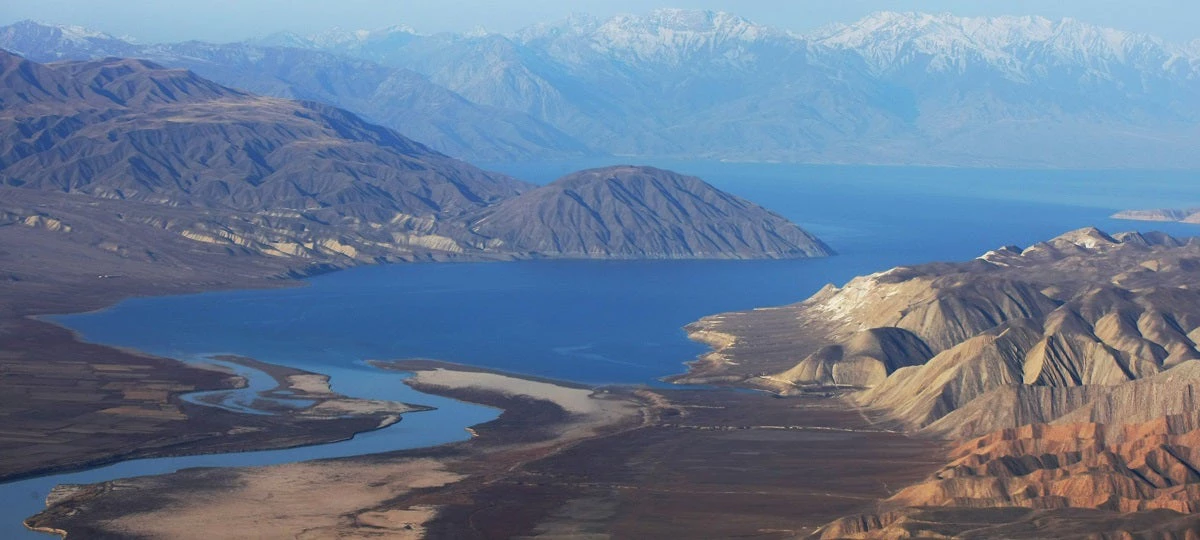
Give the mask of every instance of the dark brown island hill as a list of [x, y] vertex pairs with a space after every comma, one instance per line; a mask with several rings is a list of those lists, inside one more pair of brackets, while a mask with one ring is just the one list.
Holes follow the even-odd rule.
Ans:
[[471, 230], [500, 241], [513, 250], [550, 257], [643, 259], [714, 259], [823, 257], [833, 253], [825, 244], [786, 219], [752, 203], [714, 188], [700, 179], [650, 167], [619, 166], [578, 172], [499, 204], [472, 223]]

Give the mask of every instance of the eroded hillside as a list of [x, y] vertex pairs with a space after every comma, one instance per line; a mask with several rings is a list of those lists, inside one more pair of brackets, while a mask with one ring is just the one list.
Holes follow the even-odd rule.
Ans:
[[[684, 381], [741, 383], [789, 394], [844, 388], [849, 404], [872, 410], [915, 432], [956, 442], [945, 467], [925, 481], [897, 492], [876, 513], [843, 519], [824, 530], [827, 537], [964, 536], [1057, 536], [1113, 529], [1140, 535], [1195, 529], [1196, 520], [1182, 516], [1200, 509], [1200, 415], [1195, 396], [1200, 383], [1200, 293], [1200, 242], [1156, 234], [1109, 234], [1085, 228], [1024, 249], [1001, 247], [967, 263], [903, 267], [855, 279], [840, 288], [830, 286], [798, 305], [711, 316], [688, 327], [694, 338], [714, 344], [715, 350], [699, 360]], [[1102, 513], [1077, 516], [1079, 508]]]

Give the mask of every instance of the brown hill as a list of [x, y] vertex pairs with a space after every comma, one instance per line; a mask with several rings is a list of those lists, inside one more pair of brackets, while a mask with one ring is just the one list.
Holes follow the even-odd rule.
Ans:
[[472, 224], [473, 231], [502, 242], [504, 248], [545, 256], [580, 258], [779, 258], [828, 256], [833, 253], [827, 246], [786, 219], [752, 203], [723, 192], [697, 178], [649, 167], [620, 166], [578, 172], [497, 205]]
[[483, 171], [437, 153], [385, 129], [365, 123], [349, 113], [317, 104], [258, 97], [216, 85], [184, 70], [165, 69], [143, 61], [119, 59], [41, 65], [1, 52], [5, 85], [0, 91], [7, 143], [0, 147], [0, 174], [7, 185], [112, 198], [142, 200], [178, 206], [209, 206], [251, 211], [268, 209], [323, 210], [327, 213], [377, 219], [389, 212], [417, 215], [457, 215], [515, 195], [530, 186], [512, 179]]
[[[4, 197], [0, 213], [7, 224], [61, 223], [55, 231], [89, 245], [119, 252], [159, 229], [193, 242], [209, 244], [234, 252], [279, 257], [285, 267], [300, 268], [316, 264], [348, 265], [364, 262], [450, 256], [470, 250], [484, 251], [486, 240], [464, 231], [462, 217], [531, 188], [525, 183], [454, 160], [338, 109], [312, 103], [258, 97], [212, 83], [184, 70], [165, 69], [144, 61], [118, 59], [42, 65], [0, 51], [0, 181], [12, 194]], [[96, 227], [80, 225], [97, 222], [121, 223], [122, 234], [95, 237]], [[166, 249], [168, 244], [148, 240], [132, 251]], [[81, 195], [91, 203], [75, 205]]]
[[[724, 258], [806, 256], [827, 253], [822, 244], [782, 218], [694, 179], [646, 168], [637, 179], [650, 179], [644, 192], [632, 180], [625, 190], [588, 190], [568, 180], [541, 189], [458, 161], [339, 109], [313, 103], [261, 97], [217, 85], [185, 70], [167, 69], [145, 61], [112, 58], [97, 61], [38, 64], [0, 50], [0, 188], [8, 194], [0, 199], [0, 223], [49, 228], [72, 242], [135, 258], [202, 248], [236, 255], [269, 256], [282, 269], [328, 268], [383, 261], [454, 258], [571, 257]], [[567, 193], [584, 193], [587, 209], [613, 212], [597, 221], [578, 219], [580, 210], [552, 201], [574, 200]]]

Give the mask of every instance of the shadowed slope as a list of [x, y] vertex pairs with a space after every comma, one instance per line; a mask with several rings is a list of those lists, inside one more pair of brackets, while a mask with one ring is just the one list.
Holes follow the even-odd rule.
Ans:
[[546, 256], [588, 258], [778, 258], [825, 256], [833, 253], [822, 242], [780, 216], [740, 198], [724, 193], [699, 179], [649, 167], [622, 166], [578, 172], [500, 204], [472, 224], [473, 231], [502, 241], [507, 248]]

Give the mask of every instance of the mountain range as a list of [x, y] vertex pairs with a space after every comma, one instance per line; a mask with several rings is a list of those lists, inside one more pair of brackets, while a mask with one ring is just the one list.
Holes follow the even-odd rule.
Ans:
[[[644, 167], [604, 168], [539, 187], [456, 160], [344, 110], [316, 102], [260, 96], [223, 86], [183, 69], [166, 68], [144, 60], [113, 58], [40, 64], [0, 50], [0, 229], [53, 234], [39, 242], [59, 241], [151, 264], [165, 264], [169, 254], [201, 252], [273, 260], [290, 272], [412, 259], [547, 257], [597, 258], [773, 258], [829, 255], [825, 245], [784, 218], [693, 178]], [[16, 272], [11, 280], [35, 280], [36, 274]], [[92, 273], [89, 265], [72, 266]], [[208, 264], [224, 264], [219, 256]]]
[[1200, 163], [1192, 149], [1200, 136], [1200, 41], [1182, 45], [1067, 19], [1055, 21], [1037, 17], [964, 18], [946, 14], [878, 13], [856, 22], [800, 35], [720, 12], [660, 10], [641, 16], [625, 15], [603, 20], [581, 15], [511, 33], [423, 34], [401, 25], [372, 31], [335, 30], [308, 36], [285, 33], [233, 44], [186, 43], [139, 45], [94, 31], [21, 22], [0, 29], [0, 46], [40, 61], [118, 56], [146, 58], [168, 66], [189, 68], [220, 83], [268, 95], [317, 100], [346, 108], [454, 156], [480, 160], [550, 159], [595, 154], [764, 161], [1061, 167], [1193, 167]]
[[1195, 397], [1200, 385], [1200, 298], [1194, 286], [1200, 265], [1200, 239], [1177, 239], [1162, 233], [1107, 233], [1087, 227], [1026, 247], [1001, 247], [971, 261], [901, 267], [853, 279], [840, 288], [830, 285], [801, 304], [710, 316], [688, 327], [693, 337], [713, 345], [714, 350], [696, 362], [685, 381], [738, 383], [786, 394], [841, 393], [849, 406], [858, 406], [878, 422], [951, 443], [947, 464], [922, 482], [900, 489], [867, 513], [835, 521], [821, 531], [820, 538], [1100, 538], [1111, 532], [1157, 529], [1157, 534], [1128, 534], [1140, 538], [1178, 537], [1197, 528], [1195, 514], [1200, 507], [1200, 421]]

